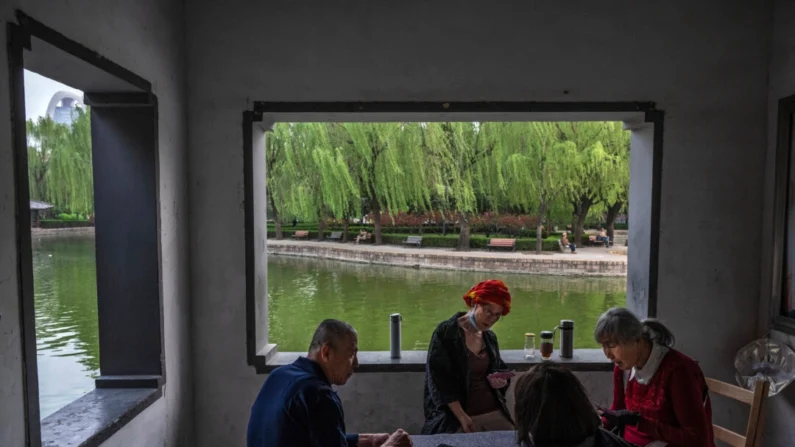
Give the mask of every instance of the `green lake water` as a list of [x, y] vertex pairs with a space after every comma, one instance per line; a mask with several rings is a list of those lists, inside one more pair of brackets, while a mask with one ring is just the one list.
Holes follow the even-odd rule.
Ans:
[[[324, 318], [338, 318], [349, 322], [358, 330], [360, 350], [389, 350], [389, 314], [397, 312], [403, 315], [402, 342], [403, 350], [425, 350], [436, 324], [465, 308], [462, 297], [469, 287], [484, 279], [495, 278], [505, 280], [513, 296], [513, 311], [494, 327], [502, 349], [522, 349], [525, 332], [537, 332], [554, 328], [562, 318], [575, 320], [575, 348], [596, 348], [591, 334], [597, 318], [606, 308], [625, 304], [626, 282], [625, 278], [583, 278], [462, 272], [354, 264], [327, 260], [271, 256], [268, 261], [270, 340], [279, 345], [280, 351], [305, 351], [317, 324]], [[34, 236], [33, 252], [40, 400], [42, 418], [93, 389], [99, 370], [94, 236]]]

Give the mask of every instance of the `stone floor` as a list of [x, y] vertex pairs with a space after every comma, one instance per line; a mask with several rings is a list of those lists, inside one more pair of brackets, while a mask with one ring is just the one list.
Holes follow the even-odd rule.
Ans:
[[601, 247], [583, 247], [577, 248], [577, 253], [544, 252], [540, 255], [530, 252], [510, 252], [505, 250], [491, 251], [474, 250], [463, 252], [452, 249], [434, 248], [424, 248], [404, 247], [392, 245], [385, 245], [377, 246], [370, 244], [361, 244], [333, 242], [322, 242], [310, 240], [294, 240], [290, 239], [278, 240], [269, 239], [267, 244], [290, 245], [312, 244], [319, 246], [333, 247], [337, 248], [342, 247], [347, 249], [368, 252], [409, 253], [425, 254], [436, 253], [450, 256], [474, 258], [523, 259], [554, 259], [558, 261], [600, 261], [627, 262], [627, 247], [612, 247], [608, 249]]

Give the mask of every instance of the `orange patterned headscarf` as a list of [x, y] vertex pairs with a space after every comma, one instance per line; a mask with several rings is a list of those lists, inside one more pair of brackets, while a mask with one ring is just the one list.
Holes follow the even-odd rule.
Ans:
[[503, 316], [507, 315], [510, 311], [511, 307], [511, 296], [506, 285], [501, 280], [487, 280], [477, 284], [468, 291], [463, 297], [467, 307], [471, 307], [475, 304], [486, 301], [499, 305], [503, 307]]

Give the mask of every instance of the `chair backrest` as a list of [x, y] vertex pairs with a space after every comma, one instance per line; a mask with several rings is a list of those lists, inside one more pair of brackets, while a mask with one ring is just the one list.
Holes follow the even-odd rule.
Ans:
[[489, 240], [489, 244], [494, 245], [511, 246], [515, 244], [516, 243], [516, 239], [499, 238], [493, 238]]
[[330, 238], [340, 238], [342, 236], [342, 232], [340, 231], [336, 231], [331, 233]]
[[407, 238], [407, 242], [414, 243], [420, 242], [422, 241], [422, 237], [420, 236], [408, 236]]
[[751, 406], [745, 435], [739, 434], [717, 425], [713, 424], [715, 438], [733, 447], [758, 447], [762, 445], [761, 441], [764, 422], [764, 404], [768, 395], [770, 383], [763, 380], [757, 381], [753, 392], [737, 386], [710, 378], [705, 379], [711, 392], [742, 402]]

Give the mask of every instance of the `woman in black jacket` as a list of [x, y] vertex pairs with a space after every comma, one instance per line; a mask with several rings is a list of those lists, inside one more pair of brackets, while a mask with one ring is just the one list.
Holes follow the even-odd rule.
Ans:
[[500, 356], [497, 337], [490, 329], [501, 317], [510, 313], [511, 297], [506, 285], [500, 280], [489, 280], [477, 284], [463, 298], [470, 310], [466, 312], [459, 312], [439, 324], [432, 335], [427, 357], [424, 396], [425, 423], [422, 430], [422, 434], [507, 430], [513, 430], [514, 426], [505, 402], [505, 393], [509, 385], [508, 374], [494, 374], [507, 368]]
[[515, 410], [518, 444], [522, 447], [635, 447], [601, 427], [601, 420], [589, 399], [582, 385], [571, 371], [550, 363], [542, 363], [531, 368], [529, 372], [518, 379], [515, 391]]

